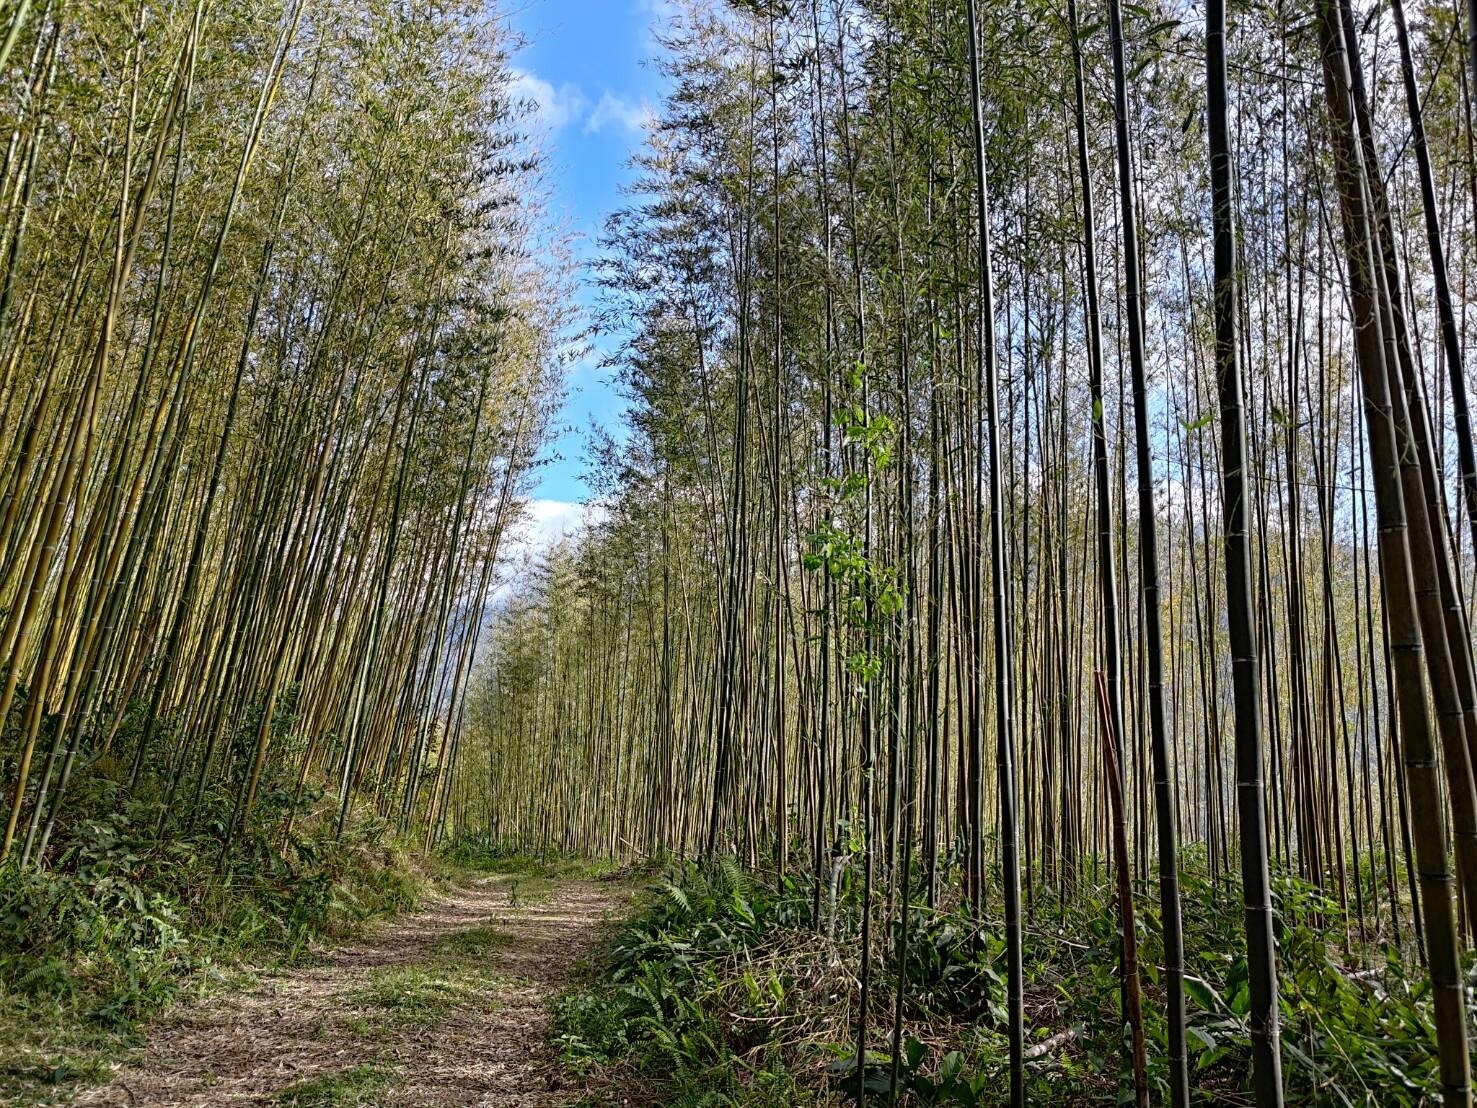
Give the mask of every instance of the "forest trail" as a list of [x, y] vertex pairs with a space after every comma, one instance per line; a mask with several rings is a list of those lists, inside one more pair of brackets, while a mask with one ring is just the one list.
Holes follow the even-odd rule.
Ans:
[[451, 889], [417, 913], [385, 924], [357, 941], [325, 952], [309, 965], [262, 973], [254, 986], [190, 1009], [180, 1005], [151, 1030], [140, 1056], [119, 1071], [111, 1085], [82, 1094], [75, 1103], [88, 1105], [209, 1106], [238, 1104], [435, 1106], [474, 1105], [538, 1108], [576, 1103], [580, 1093], [561, 1086], [547, 1005], [597, 938], [603, 917], [622, 902], [623, 886], [592, 881], [502, 875], [472, 879]]

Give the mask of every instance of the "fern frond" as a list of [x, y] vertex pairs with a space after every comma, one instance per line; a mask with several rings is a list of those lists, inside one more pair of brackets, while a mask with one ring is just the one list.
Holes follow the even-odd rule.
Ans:
[[682, 888], [668, 880], [664, 880], [661, 884], [663, 894], [684, 914], [690, 914], [692, 910], [689, 898]]

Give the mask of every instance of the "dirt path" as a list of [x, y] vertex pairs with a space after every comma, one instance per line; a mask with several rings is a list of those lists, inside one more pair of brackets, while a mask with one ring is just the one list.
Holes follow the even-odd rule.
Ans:
[[253, 988], [192, 1010], [179, 1009], [151, 1031], [141, 1057], [118, 1073], [112, 1085], [82, 1094], [75, 1103], [89, 1105], [205, 1106], [244, 1104], [434, 1106], [547, 1106], [575, 1104], [579, 1093], [561, 1087], [546, 1005], [596, 938], [601, 917], [622, 900], [623, 889], [608, 884], [496, 876], [458, 886], [417, 914], [389, 924], [354, 944], [329, 952], [312, 965], [264, 975]]

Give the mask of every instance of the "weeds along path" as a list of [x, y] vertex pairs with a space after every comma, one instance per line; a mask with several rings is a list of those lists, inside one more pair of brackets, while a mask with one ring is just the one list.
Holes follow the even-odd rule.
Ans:
[[624, 888], [592, 881], [493, 876], [462, 883], [418, 913], [384, 925], [363, 939], [321, 955], [313, 964], [265, 973], [246, 991], [220, 997], [192, 1010], [178, 1007], [151, 1030], [140, 1056], [120, 1071], [111, 1086], [83, 1093], [75, 1103], [89, 1105], [419, 1105], [554, 1106], [577, 1102], [578, 1092], [561, 1087], [546, 1005], [597, 937], [602, 916], [623, 902]]

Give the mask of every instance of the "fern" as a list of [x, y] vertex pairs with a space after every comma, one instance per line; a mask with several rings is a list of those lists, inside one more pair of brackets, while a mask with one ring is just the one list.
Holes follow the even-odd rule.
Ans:
[[662, 892], [671, 903], [683, 914], [690, 915], [692, 911], [691, 904], [685, 891], [679, 886], [668, 880], [664, 879], [661, 883]]
[[752, 885], [749, 877], [740, 866], [736, 857], [730, 854], [725, 854], [718, 857], [718, 866], [725, 886], [723, 891], [726, 896], [737, 895], [747, 900], [751, 897]]

